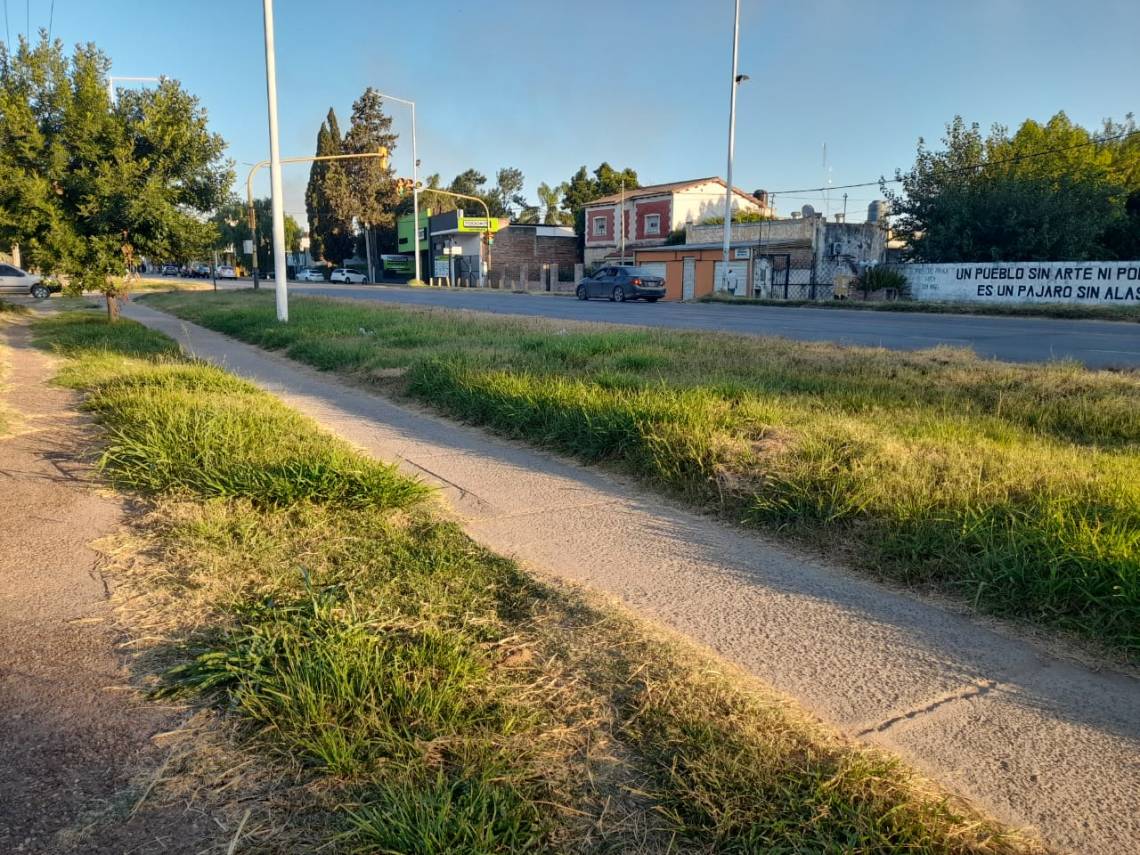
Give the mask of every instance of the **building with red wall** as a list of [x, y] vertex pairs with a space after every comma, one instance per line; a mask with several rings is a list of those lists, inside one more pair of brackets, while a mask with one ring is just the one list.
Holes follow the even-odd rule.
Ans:
[[[585, 206], [584, 262], [588, 267], [601, 263], [633, 263], [635, 248], [664, 245], [671, 233], [715, 216], [723, 216], [726, 184], [719, 176], [637, 188], [597, 199]], [[734, 213], [749, 211], [773, 217], [774, 212], [763, 199], [734, 188], [732, 206]]]

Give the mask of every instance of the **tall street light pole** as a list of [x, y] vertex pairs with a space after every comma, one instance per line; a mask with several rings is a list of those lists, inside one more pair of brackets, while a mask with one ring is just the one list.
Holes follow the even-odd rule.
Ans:
[[748, 79], [747, 75], [739, 75], [737, 71], [740, 11], [740, 0], [735, 0], [735, 7], [732, 54], [732, 71], [730, 91], [730, 106], [728, 136], [727, 177], [724, 217], [723, 260], [720, 290], [727, 290], [731, 231], [731, 207], [733, 192], [733, 170], [737, 88], [739, 83]]
[[117, 88], [115, 85], [116, 81], [137, 82], [148, 82], [161, 83], [163, 78], [157, 77], [142, 77], [120, 76], [109, 76], [107, 84], [108, 96], [110, 102], [113, 107], [117, 105]]
[[413, 165], [412, 177], [413, 181], [413, 242], [415, 249], [415, 279], [417, 283], [422, 283], [421, 256], [420, 239], [418, 166], [419, 162], [417, 151], [416, 130], [416, 107], [414, 101], [393, 96], [382, 93], [377, 93], [383, 98], [407, 105], [411, 108], [412, 147]]
[[277, 319], [282, 322], [288, 321], [287, 280], [287, 260], [285, 256], [283, 193], [278, 125], [273, 10], [273, 0], [263, 0], [263, 9], [270, 146], [271, 188], [274, 261]]

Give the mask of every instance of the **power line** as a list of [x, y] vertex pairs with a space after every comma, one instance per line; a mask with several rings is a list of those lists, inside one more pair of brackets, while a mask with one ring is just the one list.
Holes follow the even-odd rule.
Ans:
[[[1140, 134], [1140, 129], [1091, 139], [1089, 141], [1070, 146], [1037, 151], [998, 160], [947, 170], [941, 174], [955, 174], [977, 170], [992, 166], [997, 166], [1052, 154], [1065, 152], [1126, 138]], [[783, 195], [811, 192], [825, 192], [831, 190], [875, 187], [885, 184], [901, 183], [904, 179], [899, 177], [889, 179], [884, 178], [874, 181], [810, 188], [802, 188], [780, 191], [769, 191], [774, 195], [778, 194]]]

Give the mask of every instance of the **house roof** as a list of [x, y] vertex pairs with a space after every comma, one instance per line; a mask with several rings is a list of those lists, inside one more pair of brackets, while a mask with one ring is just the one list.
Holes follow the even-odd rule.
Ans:
[[[624, 198], [629, 199], [681, 191], [700, 184], [711, 183], [716, 183], [723, 187], [727, 186], [725, 181], [717, 176], [709, 177], [684, 181], [645, 186], [629, 190], [624, 193]], [[603, 204], [609, 204], [621, 201], [622, 193], [615, 193], [587, 202], [585, 207]], [[752, 195], [734, 186], [735, 193], [754, 202], [758, 202]]]

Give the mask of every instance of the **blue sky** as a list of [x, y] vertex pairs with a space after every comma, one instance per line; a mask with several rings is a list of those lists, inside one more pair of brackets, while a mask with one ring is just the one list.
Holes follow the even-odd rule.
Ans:
[[[522, 168], [532, 201], [537, 183], [565, 181], [580, 165], [632, 166], [646, 184], [725, 173], [732, 0], [275, 0], [282, 154], [312, 154], [319, 123], [332, 105], [346, 126], [352, 100], [368, 85], [417, 102], [422, 173], [441, 172], [445, 181], [469, 166], [491, 177], [501, 165]], [[936, 139], [955, 112], [984, 125], [1047, 118], [1061, 108], [1087, 127], [1140, 109], [1139, 1], [1133, 0], [954, 0], [950, 2], [875, 0], [742, 0], [740, 70], [752, 76], [739, 90], [735, 183], [747, 189], [788, 190], [825, 184], [821, 147], [826, 143], [832, 183], [867, 181], [912, 163], [917, 137]], [[67, 43], [92, 40], [111, 56], [115, 75], [171, 75], [201, 98], [243, 176], [249, 163], [268, 156], [260, 0], [55, 0], [53, 32]], [[33, 28], [48, 25], [51, 0], [7, 0], [10, 34]], [[401, 140], [393, 164], [408, 175], [411, 156], [406, 107], [390, 105]], [[304, 166], [286, 170], [286, 209], [303, 220]], [[784, 214], [809, 201], [822, 208], [822, 194], [783, 194], [775, 202]], [[860, 213], [877, 193], [871, 188], [850, 191], [849, 209]], [[838, 191], [832, 194], [831, 211], [843, 205]]]

